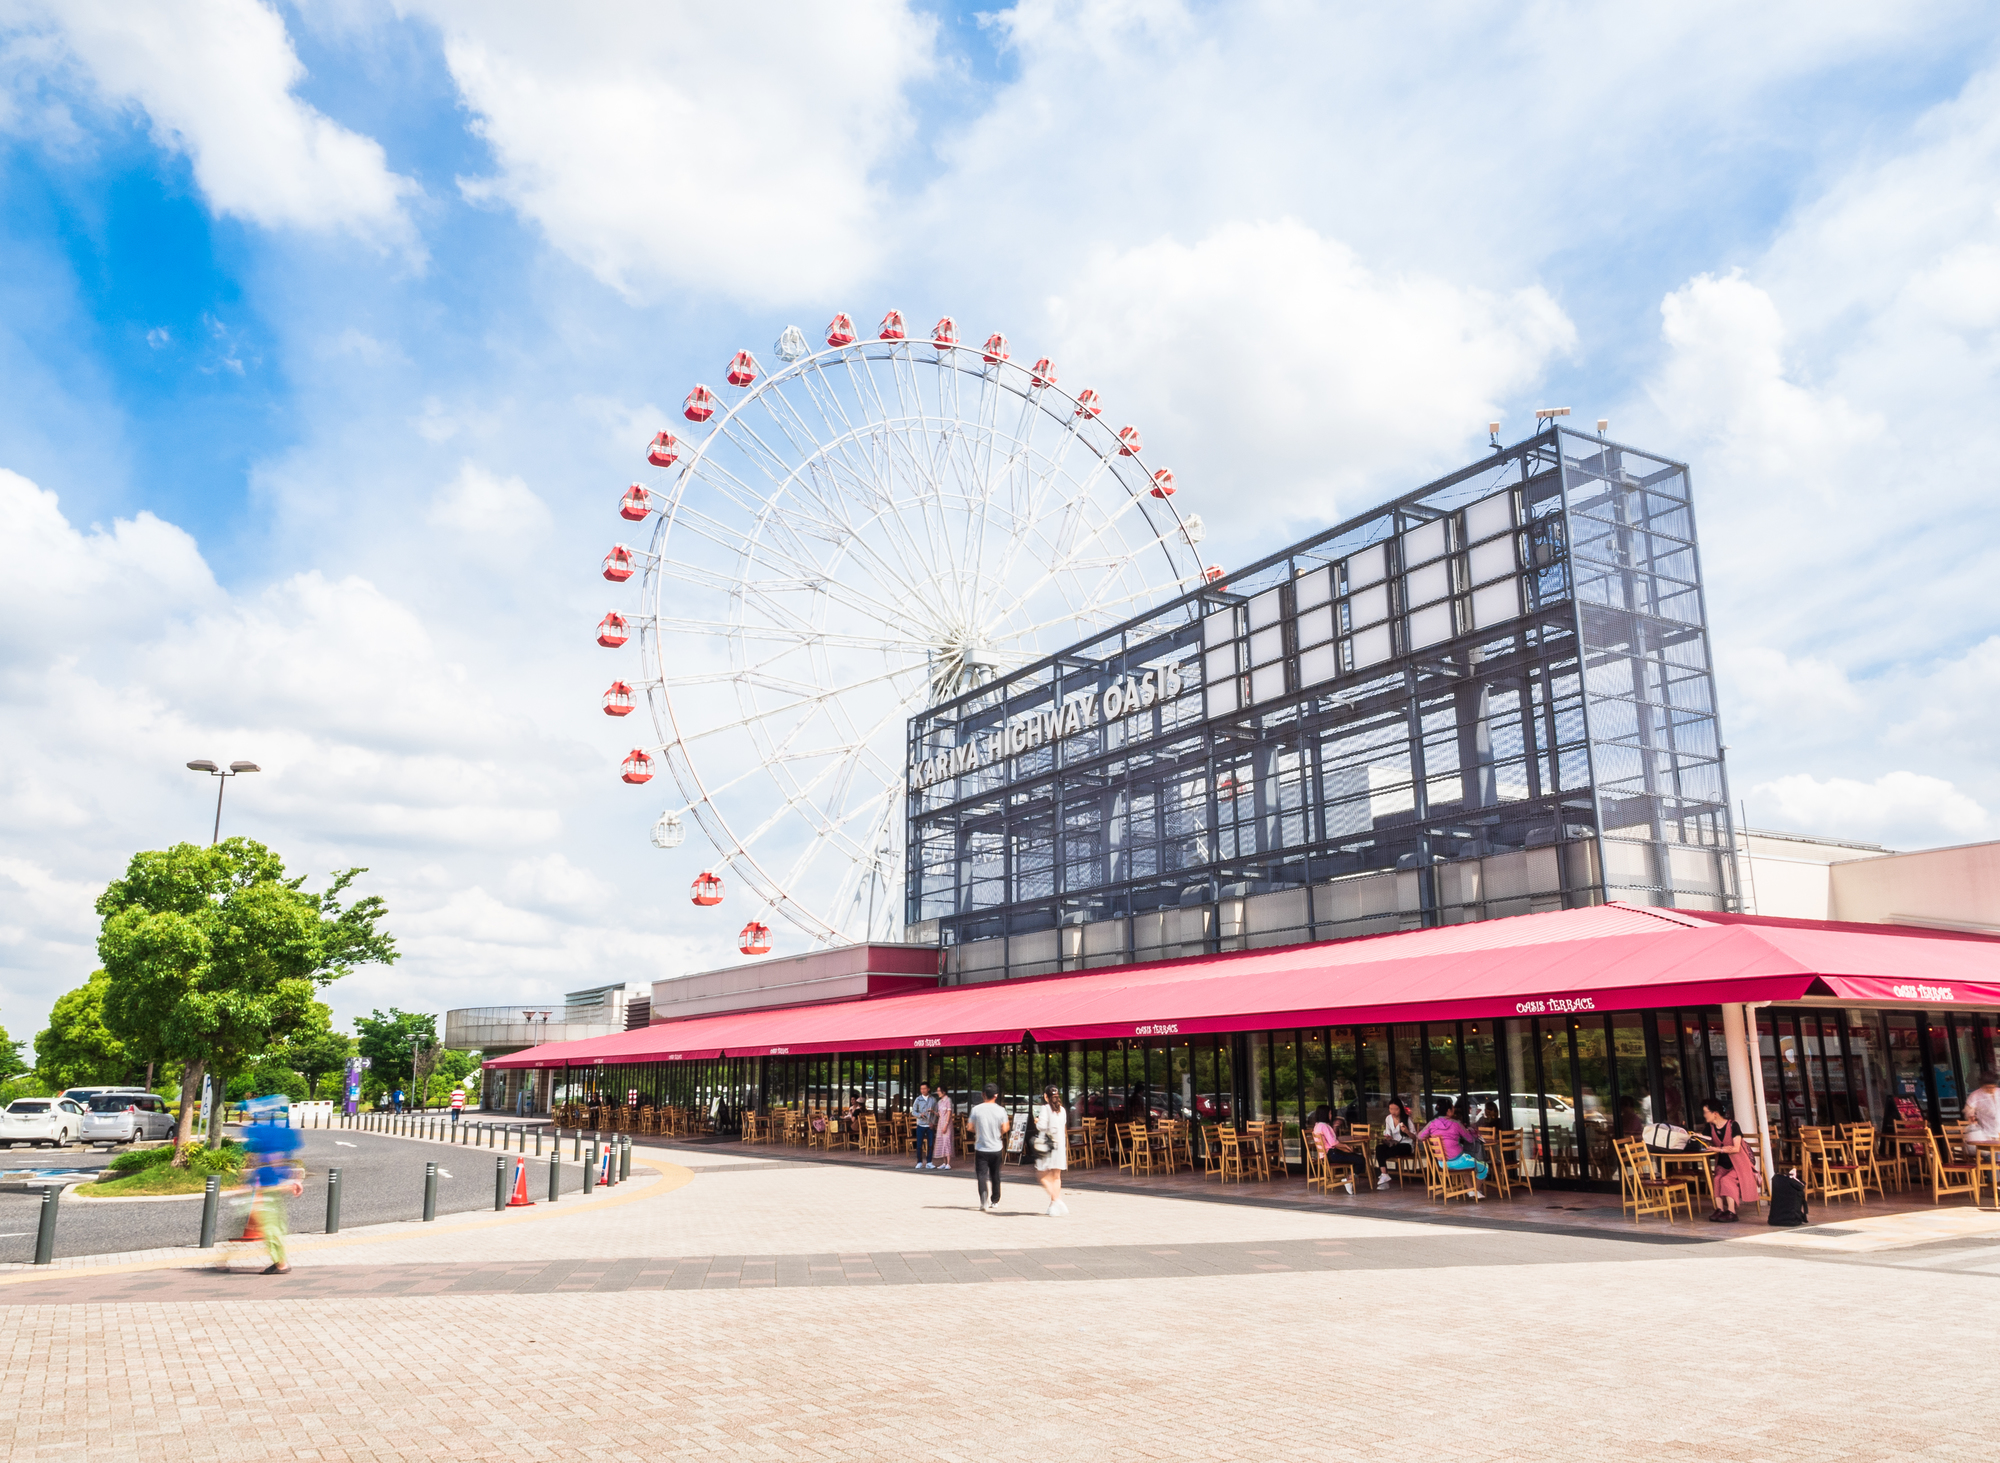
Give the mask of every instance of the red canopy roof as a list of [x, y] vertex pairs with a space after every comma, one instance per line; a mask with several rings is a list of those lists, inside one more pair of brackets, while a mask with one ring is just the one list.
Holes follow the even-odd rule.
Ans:
[[689, 1018], [584, 1041], [550, 1044], [492, 1060], [490, 1067], [520, 1068], [978, 1045], [1018, 1042], [1168, 1036], [1318, 1026], [1550, 1015], [1826, 996], [1856, 1001], [2000, 1007], [2000, 938], [1912, 929], [1661, 910], [1616, 904], [1353, 939], [854, 1000]]

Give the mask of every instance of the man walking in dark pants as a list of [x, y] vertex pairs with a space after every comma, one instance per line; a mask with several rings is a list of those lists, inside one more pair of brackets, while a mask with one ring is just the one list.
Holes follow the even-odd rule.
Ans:
[[1007, 1112], [997, 1101], [998, 1087], [990, 1082], [983, 1089], [984, 1100], [972, 1109], [970, 1120], [974, 1136], [975, 1170], [982, 1211], [989, 1212], [998, 1208], [1002, 1162], [1004, 1157], [1004, 1138], [1012, 1124]]
[[916, 1157], [915, 1167], [919, 1169], [931, 1168], [935, 1133], [936, 1099], [932, 1096], [928, 1083], [920, 1083], [919, 1094], [911, 1106], [913, 1116]]

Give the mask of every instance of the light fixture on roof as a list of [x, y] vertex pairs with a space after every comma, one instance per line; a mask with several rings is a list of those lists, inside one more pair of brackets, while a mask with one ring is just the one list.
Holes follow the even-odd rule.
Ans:
[[1498, 440], [1498, 434], [1501, 424], [1497, 421], [1489, 421], [1488, 426], [1490, 444], [1496, 452], [1501, 449]]
[[1536, 420], [1544, 421], [1559, 417], [1564, 417], [1571, 414], [1571, 408], [1566, 407], [1550, 407], [1540, 408], [1535, 411]]
[[1604, 418], [1598, 418], [1596, 423], [1597, 433], [1601, 438], [1608, 432], [1608, 419]]

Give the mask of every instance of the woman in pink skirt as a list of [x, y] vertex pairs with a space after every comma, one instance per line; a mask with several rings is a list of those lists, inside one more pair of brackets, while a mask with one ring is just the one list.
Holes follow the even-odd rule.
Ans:
[[955, 1125], [954, 1118], [954, 1107], [947, 1091], [940, 1085], [938, 1089], [935, 1117], [935, 1136], [932, 1159], [936, 1168], [946, 1170], [950, 1169], [954, 1148]]
[[1761, 1196], [1761, 1186], [1754, 1162], [1740, 1131], [1715, 1100], [1703, 1103], [1710, 1132], [1710, 1151], [1722, 1156], [1715, 1170], [1713, 1179], [1717, 1208], [1709, 1217], [1712, 1222], [1737, 1222], [1739, 1202], [1758, 1202]]

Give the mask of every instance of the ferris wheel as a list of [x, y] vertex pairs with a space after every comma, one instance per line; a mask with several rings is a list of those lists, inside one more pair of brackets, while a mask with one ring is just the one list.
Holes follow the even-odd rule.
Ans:
[[691, 884], [694, 903], [711, 907], [739, 884], [752, 910], [739, 942], [746, 955], [770, 949], [766, 910], [819, 944], [894, 938], [903, 921], [906, 721], [914, 713], [1105, 629], [1203, 581], [1200, 518], [1176, 511], [1172, 472], [1147, 468], [1136, 427], [1112, 427], [1094, 390], [1065, 391], [1050, 360], [1019, 366], [1001, 334], [969, 347], [949, 316], [915, 340], [892, 309], [869, 339], [838, 313], [815, 350], [796, 326], [779, 335], [772, 370], [743, 349], [727, 364], [724, 389], [695, 384], [683, 403], [690, 430], [660, 431], [646, 451], [654, 475], [625, 491], [622, 517], [652, 526], [645, 548], [615, 545], [603, 562], [607, 580], [639, 580], [640, 606], [606, 614], [597, 639], [613, 649], [635, 640], [640, 666], [612, 683], [602, 702], [607, 715], [627, 716], [644, 694], [658, 739], [624, 758], [624, 780], [644, 784], [662, 761], [679, 797], [654, 824], [653, 843], [677, 848], [692, 822], [714, 850]]

